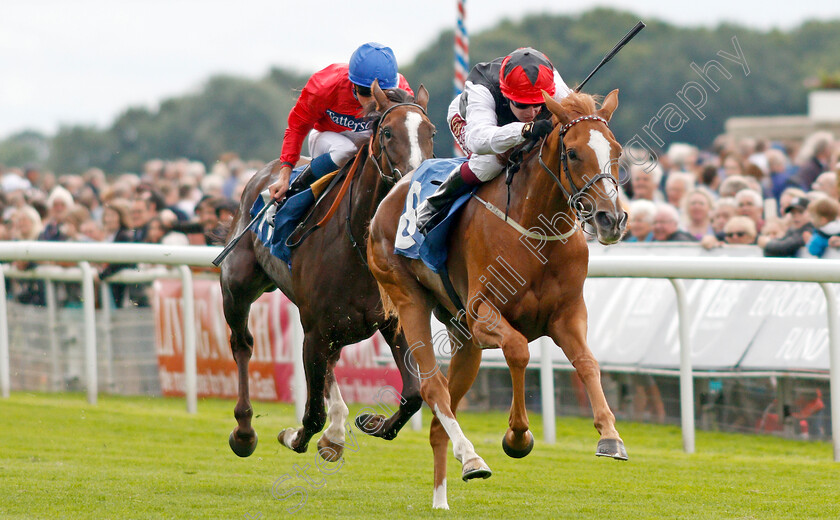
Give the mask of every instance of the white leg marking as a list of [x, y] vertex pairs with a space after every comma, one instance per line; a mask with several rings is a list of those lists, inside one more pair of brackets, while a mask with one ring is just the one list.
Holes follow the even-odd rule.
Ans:
[[297, 440], [299, 433], [298, 429], [291, 435], [285, 435], [284, 438], [284, 444], [285, 444], [287, 448], [292, 449], [292, 444]]
[[409, 170], [414, 170], [420, 166], [422, 156], [419, 141], [419, 127], [422, 122], [422, 118], [419, 113], [413, 111], [407, 113], [405, 123], [408, 133], [410, 145]]
[[342, 398], [339, 387], [337, 382], [333, 381], [330, 387], [329, 395], [326, 400], [330, 424], [324, 434], [332, 442], [343, 445], [345, 442], [345, 422], [349, 414], [349, 410]]
[[447, 499], [446, 479], [444, 479], [440, 486], [435, 487], [433, 495], [433, 509], [442, 509], [449, 510]]
[[[599, 167], [599, 173], [610, 174], [611, 168], [610, 152], [611, 148], [609, 142], [599, 130], [590, 129], [590, 139], [588, 143], [589, 147], [595, 152]], [[608, 196], [613, 204], [617, 204], [617, 192], [610, 182], [602, 178], [597, 184], [604, 195]]]
[[453, 450], [455, 458], [462, 463], [478, 457], [471, 442], [466, 437], [463, 433], [456, 419], [448, 416], [440, 412], [439, 407], [435, 404], [435, 413], [440, 421], [449, 437], [453, 443]]

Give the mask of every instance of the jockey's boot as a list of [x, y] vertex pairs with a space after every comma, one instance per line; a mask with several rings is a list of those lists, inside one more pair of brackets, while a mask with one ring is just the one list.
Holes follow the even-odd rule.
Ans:
[[286, 193], [286, 199], [287, 199], [309, 188], [310, 186], [317, 178], [313, 172], [310, 162], [304, 169], [294, 180], [290, 185]]
[[418, 206], [416, 210], [416, 225], [418, 230], [424, 235], [430, 230], [436, 226], [445, 215], [450, 205], [461, 195], [465, 192], [465, 188], [471, 187], [463, 179], [460, 172], [460, 167], [458, 167], [446, 178], [436, 191]]

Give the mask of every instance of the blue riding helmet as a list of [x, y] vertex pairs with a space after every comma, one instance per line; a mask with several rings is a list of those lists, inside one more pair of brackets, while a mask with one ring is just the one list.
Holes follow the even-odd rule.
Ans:
[[380, 88], [387, 89], [399, 87], [397, 61], [391, 48], [375, 42], [370, 42], [362, 45], [355, 50], [350, 59], [349, 66], [349, 79], [355, 84], [369, 88], [374, 80], [378, 79]]

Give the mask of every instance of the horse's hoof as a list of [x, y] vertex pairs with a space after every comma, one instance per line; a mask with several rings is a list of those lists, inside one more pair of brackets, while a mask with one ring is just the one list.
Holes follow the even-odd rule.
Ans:
[[[368, 435], [379, 437], [383, 437], [383, 429], [386, 419], [384, 416], [372, 414], [361, 414], [355, 417], [355, 425], [360, 431]], [[391, 440], [394, 438], [392, 437], [386, 440]]]
[[336, 462], [342, 459], [343, 451], [343, 446], [333, 442], [323, 435], [318, 442], [318, 452], [322, 459], [328, 462]]
[[243, 442], [237, 439], [236, 430], [231, 432], [229, 439], [229, 444], [233, 452], [238, 456], [244, 458], [249, 456], [254, 452], [257, 445], [258, 439], [256, 432], [254, 432], [251, 442]]
[[492, 471], [490, 469], [480, 456], [469, 461], [463, 465], [462, 474], [462, 479], [465, 481], [478, 478], [487, 479], [492, 475]]
[[308, 447], [308, 443], [295, 447], [294, 444], [297, 439], [299, 434], [299, 430], [294, 428], [286, 428], [279, 433], [277, 437], [278, 441], [284, 446], [298, 453], [303, 453], [307, 451]]
[[519, 449], [515, 448], [508, 443], [508, 435], [512, 434], [512, 430], [508, 430], [508, 432], [503, 436], [502, 445], [504, 451], [510, 458], [522, 458], [528, 455], [532, 450], [534, 446], [534, 435], [529, 431], [526, 432], [529, 439], [528, 444], [523, 448]]
[[603, 457], [610, 457], [619, 460], [628, 460], [628, 456], [623, 442], [619, 439], [601, 439], [598, 443], [596, 452], [596, 456]]

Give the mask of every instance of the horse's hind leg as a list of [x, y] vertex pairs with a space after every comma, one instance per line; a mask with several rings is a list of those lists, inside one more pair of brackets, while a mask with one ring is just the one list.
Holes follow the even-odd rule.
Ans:
[[587, 312], [582, 296], [579, 302], [564, 309], [563, 313], [555, 317], [549, 328], [549, 334], [557, 345], [561, 347], [583, 383], [592, 406], [595, 426], [600, 435], [596, 455], [610, 457], [620, 460], [628, 460], [626, 450], [615, 426], [615, 418], [608, 405], [601, 385], [599, 365], [592, 354], [586, 342]]
[[257, 444], [257, 435], [251, 424], [253, 412], [249, 398], [248, 366], [252, 353], [254, 340], [248, 328], [248, 318], [251, 304], [256, 300], [270, 282], [257, 263], [253, 251], [253, 245], [243, 239], [222, 264], [221, 281], [224, 316], [231, 330], [230, 343], [233, 357], [237, 365], [238, 379], [238, 400], [234, 410], [234, 415], [238, 424], [231, 434], [229, 440], [230, 447], [239, 457], [246, 457], [252, 454]]
[[[346, 420], [349, 415], [349, 410], [344, 401], [334, 374], [334, 368], [341, 351], [336, 350], [330, 360], [326, 376], [326, 398], [327, 412], [330, 423], [318, 443], [318, 453], [325, 460], [329, 462], [335, 462], [341, 459], [346, 441], [345, 436]], [[348, 427], [347, 429], [352, 435], [352, 431]]]
[[[454, 327], [449, 327], [450, 342], [453, 352], [448, 372], [448, 386], [450, 397], [450, 406], [453, 413], [457, 415], [457, 409], [461, 400], [472, 385], [478, 372], [482, 353], [472, 342], [468, 340]], [[440, 509], [449, 509], [447, 499], [446, 482], [447, 451], [449, 438], [439, 419], [434, 416], [430, 429], [430, 442], [434, 455], [434, 481], [433, 508]], [[490, 477], [489, 469], [484, 477]]]
[[303, 359], [307, 388], [307, 399], [306, 406], [302, 421], [302, 427], [298, 429], [288, 428], [278, 433], [278, 442], [298, 453], [306, 452], [311, 437], [322, 430], [326, 422], [325, 397], [325, 389], [327, 374], [327, 366], [330, 355], [330, 343], [317, 332], [308, 330], [305, 334], [303, 345]]
[[398, 331], [397, 319], [390, 319], [380, 330], [383, 336], [390, 347], [402, 380], [402, 390], [399, 396], [399, 409], [390, 417], [371, 414], [360, 414], [355, 421], [358, 428], [365, 433], [388, 440], [393, 440], [401, 429], [422, 405], [422, 398], [420, 394], [420, 382], [417, 376], [416, 368], [408, 366], [410, 355], [404, 335]]

